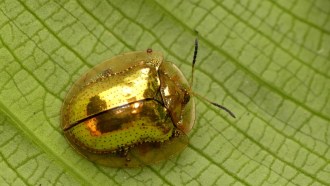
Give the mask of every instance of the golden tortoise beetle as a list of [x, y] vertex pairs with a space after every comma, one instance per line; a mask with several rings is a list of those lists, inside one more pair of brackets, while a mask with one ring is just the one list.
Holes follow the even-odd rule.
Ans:
[[[68, 141], [80, 154], [92, 161], [104, 165], [114, 167], [136, 167], [155, 163], [167, 159], [180, 152], [187, 146], [188, 142], [187, 134], [193, 126], [195, 117], [195, 106], [191, 95], [197, 95], [191, 91], [192, 79], [189, 84], [182, 73], [173, 63], [164, 61], [162, 53], [149, 49], [145, 51], [140, 51], [125, 53], [115, 57], [96, 66], [90, 70], [79, 79], [75, 83], [66, 96], [62, 109], [61, 118], [61, 126]], [[192, 69], [192, 78], [193, 80], [194, 69], [198, 48], [198, 41], [196, 38]], [[208, 101], [212, 104], [228, 112], [231, 116], [235, 117], [231, 111], [221, 105]]]

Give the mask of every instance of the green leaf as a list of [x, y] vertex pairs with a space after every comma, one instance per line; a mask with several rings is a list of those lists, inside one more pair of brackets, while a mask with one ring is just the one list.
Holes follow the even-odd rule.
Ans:
[[[0, 0], [0, 185], [232, 185], [330, 185], [330, 1], [325, 0], [310, 1], [306, 0], [270, 0], [166, 1], [130, 1], [110, 0], [45, 1]], [[199, 31], [200, 50], [196, 67], [194, 90], [204, 96], [226, 106], [236, 114], [236, 119], [211, 105], [197, 100], [196, 125], [189, 135], [190, 145], [179, 156], [156, 165], [133, 169], [123, 169], [109, 168], [94, 164], [78, 155], [67, 143], [59, 127], [60, 109], [66, 93], [74, 81], [88, 69], [105, 60], [124, 52], [151, 48], [162, 51], [167, 60], [177, 64], [189, 78], [195, 34], [194, 30]]]

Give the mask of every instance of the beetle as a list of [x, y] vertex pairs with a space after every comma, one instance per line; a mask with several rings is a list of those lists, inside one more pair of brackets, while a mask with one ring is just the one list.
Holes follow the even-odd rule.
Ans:
[[[169, 158], [181, 152], [189, 144], [187, 135], [193, 126], [195, 118], [195, 105], [192, 96], [199, 96], [190, 89], [193, 83], [194, 66], [196, 61], [198, 48], [198, 41], [196, 37], [193, 57], [191, 81], [189, 83], [177, 66], [170, 62], [164, 60], [162, 52], [151, 50], [130, 52], [119, 55], [94, 67], [76, 81], [68, 93], [63, 104], [61, 114], [61, 127], [67, 140], [81, 155], [96, 163], [113, 167], [136, 167], [153, 164]], [[232, 112], [223, 106], [207, 100], [212, 104], [226, 111], [233, 117], [236, 117]]]

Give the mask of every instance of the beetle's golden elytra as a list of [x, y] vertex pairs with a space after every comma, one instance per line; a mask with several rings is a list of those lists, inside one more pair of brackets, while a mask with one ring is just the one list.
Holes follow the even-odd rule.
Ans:
[[[62, 108], [61, 119], [61, 126], [68, 141], [80, 154], [94, 162], [111, 167], [136, 167], [155, 163], [168, 158], [182, 151], [188, 144], [187, 134], [193, 126], [195, 117], [195, 105], [191, 96], [190, 85], [179, 69], [173, 63], [164, 61], [163, 53], [149, 50], [126, 53], [115, 57], [96, 66], [90, 70], [75, 83], [67, 95]], [[196, 43], [194, 61], [197, 53], [197, 41]]]

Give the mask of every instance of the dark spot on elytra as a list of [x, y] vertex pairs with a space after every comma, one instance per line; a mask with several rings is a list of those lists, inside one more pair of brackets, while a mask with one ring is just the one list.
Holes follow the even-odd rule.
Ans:
[[99, 98], [101, 97], [97, 96], [94, 96], [92, 97], [91, 97], [89, 101], [90, 101], [87, 105], [87, 115], [91, 115], [96, 114], [100, 112], [105, 110], [107, 106], [105, 101]]

